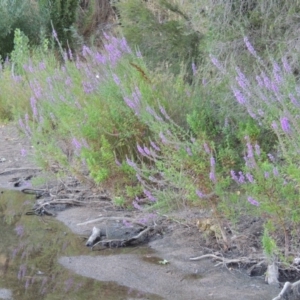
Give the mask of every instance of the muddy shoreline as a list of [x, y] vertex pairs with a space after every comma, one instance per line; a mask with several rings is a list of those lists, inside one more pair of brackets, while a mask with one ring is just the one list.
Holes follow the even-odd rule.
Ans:
[[[176, 212], [163, 217], [156, 213], [150, 220], [148, 215], [141, 212], [120, 210], [107, 201], [103, 201], [95, 205], [90, 203], [86, 206], [69, 208], [57, 213], [57, 219], [70, 228], [75, 234], [88, 236], [96, 222], [87, 224], [83, 226], [78, 224], [93, 220], [102, 217], [119, 216], [120, 218], [147, 219], [151, 224], [156, 223], [162, 225], [162, 231], [150, 239], [146, 253], [139, 250], [146, 245], [131, 248], [132, 252], [117, 255], [113, 249], [106, 251], [104, 255], [69, 257], [61, 257], [59, 261], [63, 266], [78, 274], [102, 281], [113, 281], [141, 292], [153, 295], [154, 299], [216, 299], [270, 300], [280, 293], [280, 287], [266, 285], [262, 276], [256, 277], [249, 277], [243, 269], [221, 266], [215, 267], [213, 262], [209, 259], [198, 261], [190, 261], [188, 258], [208, 253], [209, 249], [205, 238], [195, 224], [197, 219], [202, 217], [202, 213], [193, 208], [182, 212]], [[18, 131], [14, 126], [0, 126], [0, 175], [0, 188], [20, 190], [27, 187], [31, 187], [31, 180], [36, 177], [47, 177], [47, 174], [42, 174], [35, 165], [32, 158], [34, 150], [27, 139], [19, 136]], [[123, 299], [132, 299], [128, 295]], [[81, 246], [85, 247], [84, 240]], [[159, 263], [166, 260], [165, 264]]]

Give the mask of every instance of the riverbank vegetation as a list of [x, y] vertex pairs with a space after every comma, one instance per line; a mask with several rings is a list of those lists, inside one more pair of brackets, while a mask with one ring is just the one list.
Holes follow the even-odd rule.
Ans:
[[[43, 1], [37, 2], [27, 0], [18, 9], [10, 10], [5, 0], [0, 6], [0, 27], [9, 25], [7, 32], [1, 31], [1, 42], [2, 67], [0, 77], [0, 119], [17, 121], [19, 128], [32, 142], [36, 150], [36, 160], [44, 169], [60, 175], [71, 174], [102, 189], [108, 189], [116, 205], [133, 207], [139, 209], [146, 204], [149, 209], [181, 209], [188, 206], [210, 209], [216, 219], [224, 218], [234, 222], [244, 215], [252, 215], [265, 219], [265, 227], [262, 242], [267, 256], [271, 259], [278, 256], [287, 261], [297, 253], [300, 216], [299, 205], [299, 189], [300, 175], [298, 157], [300, 138], [299, 109], [300, 105], [298, 21], [300, 1], [231, 0], [199, 1], [164, 0], [160, 1], [123, 0], [111, 3], [104, 1]], [[29, 12], [35, 16], [29, 24], [26, 17]], [[8, 10], [13, 17], [5, 20]], [[226, 233], [222, 234], [226, 243]]]

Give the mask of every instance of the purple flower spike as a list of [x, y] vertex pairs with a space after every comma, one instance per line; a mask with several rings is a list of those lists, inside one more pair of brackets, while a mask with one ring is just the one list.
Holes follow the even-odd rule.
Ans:
[[33, 97], [30, 98], [31, 109], [32, 107], [32, 112], [34, 117], [37, 118], [38, 113], [36, 103], [36, 99]]
[[245, 178], [242, 172], [240, 170], [239, 174], [239, 178], [238, 182], [242, 184], [245, 183]]
[[196, 190], [196, 193], [198, 197], [202, 199], [202, 197], [203, 199], [205, 195], [199, 190]]
[[291, 130], [288, 118], [286, 117], [284, 117], [280, 119], [281, 126], [283, 131], [287, 133], [290, 133]]
[[144, 189], [143, 193], [144, 191], [144, 193], [150, 201], [155, 202], [158, 200], [152, 195], [150, 191]]
[[210, 55], [210, 58], [212, 62], [215, 66], [216, 67], [220, 70], [223, 71], [223, 67], [215, 56]]
[[254, 157], [253, 152], [253, 148], [250, 142], [247, 142], [247, 158], [251, 158], [250, 159]]
[[196, 75], [197, 71], [197, 69], [195, 64], [193, 61], [192, 66], [192, 70], [194, 77]]
[[125, 227], [128, 228], [132, 228], [133, 227], [132, 223], [128, 222], [127, 220], [123, 220], [122, 222]]
[[246, 77], [239, 68], [236, 68], [236, 72], [238, 73], [238, 77], [237, 75], [236, 79], [240, 87], [244, 90], [246, 90], [249, 85], [249, 83]]
[[23, 236], [24, 232], [24, 227], [21, 225], [19, 225], [15, 227], [15, 230], [18, 236]]
[[255, 144], [255, 152], [257, 156], [260, 156], [261, 152], [260, 147], [258, 144]]
[[248, 180], [250, 183], [254, 183], [254, 181], [253, 176], [249, 173], [247, 173], [246, 176]]
[[276, 178], [277, 177], [279, 176], [279, 172], [277, 168], [275, 166], [273, 169], [273, 174]]
[[148, 149], [145, 145], [143, 149], [145, 153], [149, 156], [151, 156], [151, 151], [149, 149], [149, 147]]
[[289, 94], [289, 97], [293, 105], [297, 107], [298, 109], [300, 106], [300, 104], [299, 103], [293, 94]]
[[269, 154], [266, 155], [269, 157], [269, 158], [271, 162], [275, 163], [275, 159], [273, 155], [269, 153]]
[[268, 90], [272, 90], [272, 86], [271, 81], [267, 75], [263, 72], [262, 71], [261, 76], [263, 80], [264, 85]]
[[142, 58], [142, 54], [140, 50], [137, 50], [136, 53], [137, 58]]
[[236, 175], [234, 170], [232, 170], [230, 171], [231, 177], [235, 182], [239, 183], [239, 180], [237, 176]]
[[247, 36], [245, 36], [244, 39], [244, 41], [248, 50], [254, 57], [258, 58], [258, 56], [254, 48], [250, 42]]
[[282, 80], [281, 71], [280, 66], [275, 62], [273, 62], [273, 75], [277, 84], [281, 84]]
[[216, 166], [215, 165], [215, 160], [213, 156], [211, 156], [210, 161], [211, 168], [212, 167]]
[[150, 141], [151, 146], [157, 151], [160, 151], [160, 148], [152, 141]]
[[107, 60], [105, 56], [100, 54], [98, 51], [95, 55], [95, 59], [98, 64], [106, 64]]
[[208, 154], [210, 154], [210, 149], [207, 143], [204, 143], [203, 147], [204, 147], [205, 152]]
[[249, 196], [247, 200], [248, 200], [249, 203], [253, 205], [258, 207], [260, 205], [258, 201], [257, 201], [253, 198]]
[[239, 104], [244, 105], [248, 102], [247, 101], [245, 97], [242, 92], [238, 89], [236, 88], [232, 88], [232, 90], [236, 99], [237, 100]]
[[257, 75], [256, 78], [257, 84], [258, 82], [259, 87], [263, 87], [264, 85], [261, 77]]
[[161, 131], [159, 134], [160, 139], [161, 137], [162, 143], [167, 144], [167, 140], [163, 133]]
[[26, 291], [29, 287], [30, 282], [30, 278], [27, 278], [25, 285], [25, 286]]
[[127, 164], [135, 169], [137, 168], [136, 164], [128, 158], [126, 158], [126, 160]]
[[147, 155], [144, 151], [142, 147], [138, 144], [137, 143], [137, 148], [139, 153], [143, 156], [147, 156]]
[[212, 170], [209, 175], [210, 180], [214, 183], [218, 182], [217, 181], [215, 176], [215, 172]]
[[135, 209], [136, 208], [138, 210], [142, 210], [142, 208], [138, 203], [137, 201], [133, 201], [132, 203]]
[[170, 120], [170, 118], [166, 111], [165, 111], [164, 107], [160, 106], [159, 105], [160, 112], [164, 115], [166, 119]]
[[191, 156], [193, 155], [190, 147], [186, 147], [186, 149], [185, 149], [188, 155]]
[[113, 74], [113, 78], [115, 83], [119, 86], [120, 86], [121, 82], [119, 78], [116, 74]]
[[286, 57], [283, 57], [282, 60], [283, 66], [285, 71], [290, 74], [292, 73], [292, 70], [290, 66]]

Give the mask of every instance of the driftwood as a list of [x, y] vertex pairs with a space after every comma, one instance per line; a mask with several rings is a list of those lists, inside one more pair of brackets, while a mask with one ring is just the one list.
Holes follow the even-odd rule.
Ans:
[[279, 283], [278, 279], [279, 277], [279, 273], [278, 266], [276, 262], [272, 262], [274, 263], [268, 265], [266, 274], [265, 279], [266, 282], [270, 285], [278, 285]]
[[300, 298], [300, 280], [298, 281], [293, 283], [287, 282], [285, 283], [283, 288], [277, 297], [276, 297], [271, 300], [299, 300]]
[[142, 223], [135, 220], [131, 218], [125, 217], [101, 217], [99, 218], [87, 221], [82, 223], [78, 223], [77, 226], [85, 225], [97, 222], [104, 221], [111, 221], [109, 220], [116, 221], [120, 221], [124, 220], [129, 222], [133, 224], [136, 224], [142, 227], [145, 227], [145, 224]]
[[238, 264], [251, 265], [249, 264], [254, 265], [261, 264], [261, 261], [257, 259], [253, 259], [248, 257], [243, 257], [232, 259], [230, 259], [222, 257], [212, 254], [208, 254], [204, 255], [197, 257], [190, 258], [191, 261], [195, 261], [200, 260], [206, 258], [211, 258], [217, 261], [221, 261], [214, 266], [225, 265]]
[[86, 243], [87, 248], [88, 247], [91, 247], [97, 243], [101, 236], [101, 232], [100, 228], [98, 228], [94, 226], [92, 232], [91, 236], [88, 239]]
[[[107, 239], [101, 240], [94, 244], [91, 248], [93, 250], [94, 247], [98, 245], [107, 246], [112, 248], [113, 247], [123, 247], [128, 246], [135, 242], [142, 237], [148, 233], [149, 231], [154, 229], [154, 226], [150, 226], [148, 227], [147, 227], [136, 235], [132, 237], [120, 239]], [[101, 232], [99, 232], [99, 235], [101, 235]]]
[[0, 172], [0, 175], [5, 175], [16, 172], [32, 171], [40, 171], [43, 169], [39, 168], [11, 168], [13, 169], [9, 169], [2, 172]]

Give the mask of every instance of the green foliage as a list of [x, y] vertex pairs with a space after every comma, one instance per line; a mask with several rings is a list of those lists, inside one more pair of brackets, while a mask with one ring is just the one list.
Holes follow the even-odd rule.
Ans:
[[[253, 43], [259, 55], [264, 58], [268, 57], [271, 52], [274, 57], [279, 58], [283, 52], [292, 52], [292, 57], [293, 65], [297, 68], [296, 62], [299, 58], [298, 54], [290, 50], [290, 43], [293, 43], [293, 47], [297, 47], [295, 43], [296, 32], [300, 26], [295, 21], [300, 10], [300, 4], [298, 0], [290, 0], [288, 6], [286, 1], [282, 0], [269, 1], [259, 0], [239, 0], [229, 1], [218, 0], [216, 1], [207, 1], [207, 11], [205, 17], [207, 21], [206, 25], [210, 32], [208, 36], [214, 36], [208, 40], [208, 45], [210, 52], [215, 53], [223, 61], [236, 61], [247, 73], [252, 71], [255, 61], [244, 51], [245, 47], [242, 41], [244, 36], [248, 36]], [[271, 41], [276, 40], [276, 44]]]
[[[72, 33], [71, 29], [75, 22], [77, 17], [77, 13], [79, 8], [79, 4], [80, 0], [49, 0], [47, 4], [44, 4], [48, 12], [50, 19], [57, 34], [57, 39], [61, 42], [63, 49], [68, 48], [69, 45], [72, 50], [73, 46], [73, 42]], [[53, 32], [49, 22], [48, 28], [50, 32]]]
[[[167, 1], [154, 1], [154, 8], [149, 8], [145, 1], [135, 0], [123, 0], [116, 6], [119, 8], [121, 16], [122, 30], [130, 45], [134, 47], [138, 47], [142, 54], [151, 65], [152, 68], [164, 66], [170, 69], [173, 73], [178, 74], [181, 69], [181, 63], [190, 70], [192, 62], [198, 63], [199, 55], [199, 46], [201, 39], [201, 35], [190, 28], [188, 21], [182, 12], [178, 8], [174, 7]], [[171, 12], [172, 16], [169, 17]]]
[[266, 256], [271, 260], [275, 257], [274, 256], [278, 254], [278, 248], [277, 248], [275, 240], [270, 236], [268, 228], [271, 225], [266, 225], [264, 229], [264, 233], [262, 239], [262, 243], [264, 251]]
[[120, 207], [124, 207], [126, 203], [124, 198], [122, 197], [114, 197], [112, 201], [115, 206]]
[[85, 156], [84, 154], [83, 156], [86, 160], [90, 173], [91, 177], [98, 183], [102, 182], [108, 179], [112, 172], [112, 168], [114, 168], [115, 164], [115, 160], [113, 151], [111, 146], [108, 141], [104, 135], [102, 135], [99, 140], [100, 144], [99, 148], [95, 151], [84, 151], [88, 154]]
[[15, 31], [14, 40], [14, 48], [12, 52], [11, 53], [11, 62], [12, 62], [14, 66], [14, 70], [18, 73], [22, 72], [24, 63], [27, 62], [29, 55], [29, 40], [27, 36], [17, 28]]
[[30, 44], [33, 45], [39, 44], [41, 31], [46, 25], [49, 20], [46, 16], [46, 13], [39, 7], [37, 3], [29, 0], [3, 0], [0, 4], [0, 54], [2, 58], [6, 58], [10, 53], [13, 49], [14, 45], [14, 35], [15, 29], [19, 28], [29, 39]]

